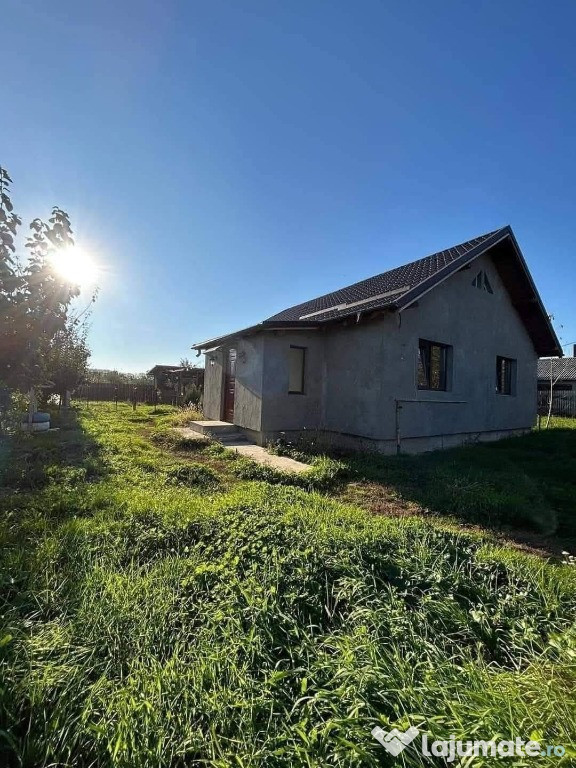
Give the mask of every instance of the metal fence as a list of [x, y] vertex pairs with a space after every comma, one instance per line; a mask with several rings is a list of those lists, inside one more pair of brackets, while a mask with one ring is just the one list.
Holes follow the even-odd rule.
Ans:
[[[552, 401], [552, 415], [557, 416], [576, 417], [576, 391], [564, 391], [560, 390], [553, 392]], [[550, 401], [550, 393], [545, 391], [538, 391], [538, 413], [545, 416], [548, 412]]]
[[146, 385], [116, 384], [104, 382], [90, 383], [79, 386], [73, 395], [73, 398], [87, 401], [130, 402], [135, 402], [156, 404], [158, 400], [156, 390], [152, 384]]

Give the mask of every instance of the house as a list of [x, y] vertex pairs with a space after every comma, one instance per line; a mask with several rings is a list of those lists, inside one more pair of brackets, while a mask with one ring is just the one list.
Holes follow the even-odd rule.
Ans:
[[541, 359], [538, 362], [538, 410], [540, 415], [546, 415], [550, 414], [555, 416], [576, 417], [576, 345], [574, 345], [573, 357]]
[[573, 357], [542, 359], [538, 360], [538, 390], [549, 392], [552, 384], [554, 391], [561, 391], [576, 392], [576, 343], [573, 349]]
[[204, 369], [178, 365], [155, 365], [146, 375], [153, 378], [155, 391], [158, 393], [161, 402], [174, 404], [181, 403], [193, 386], [201, 390], [203, 386], [204, 376]]
[[507, 226], [448, 249], [289, 308], [251, 327], [195, 344], [193, 348], [206, 354], [204, 406], [205, 418], [232, 423], [250, 439], [262, 445], [281, 437], [290, 440], [311, 435], [319, 444], [387, 452], [431, 450], [481, 440], [493, 440], [526, 432], [534, 425], [536, 416], [537, 357], [562, 355], [561, 348], [511, 228]]

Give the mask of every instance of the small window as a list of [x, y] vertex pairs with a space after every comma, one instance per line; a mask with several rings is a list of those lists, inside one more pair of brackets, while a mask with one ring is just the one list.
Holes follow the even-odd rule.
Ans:
[[304, 389], [305, 363], [306, 351], [305, 347], [290, 346], [289, 351], [289, 381], [288, 392], [291, 394], [304, 394]]
[[481, 290], [484, 290], [493, 295], [493, 290], [489, 281], [488, 277], [482, 269], [476, 276], [472, 282], [473, 286]]
[[511, 395], [515, 393], [515, 382], [516, 360], [509, 358], [498, 356], [496, 359], [496, 392], [500, 394]]
[[418, 389], [447, 390], [448, 355], [451, 348], [449, 346], [425, 340], [419, 340], [418, 369]]

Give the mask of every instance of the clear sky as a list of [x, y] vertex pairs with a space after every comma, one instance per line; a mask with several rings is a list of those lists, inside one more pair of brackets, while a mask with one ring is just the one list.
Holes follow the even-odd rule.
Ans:
[[25, 218], [46, 214], [54, 203], [70, 212], [78, 241], [108, 268], [91, 324], [92, 365], [136, 371], [189, 356], [192, 343], [257, 322], [283, 308], [511, 223], [547, 308], [554, 316], [563, 344], [576, 340], [576, 44], [575, 0], [535, 1], [385, 0], [114, 0], [1, 0], [2, 76], [0, 87], [0, 161], [14, 177], [13, 198]]

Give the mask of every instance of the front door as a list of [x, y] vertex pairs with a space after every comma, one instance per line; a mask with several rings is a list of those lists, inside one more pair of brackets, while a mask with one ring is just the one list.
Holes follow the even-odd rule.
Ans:
[[235, 379], [236, 361], [236, 349], [232, 348], [228, 350], [224, 379], [224, 395], [223, 420], [230, 423], [234, 422]]

